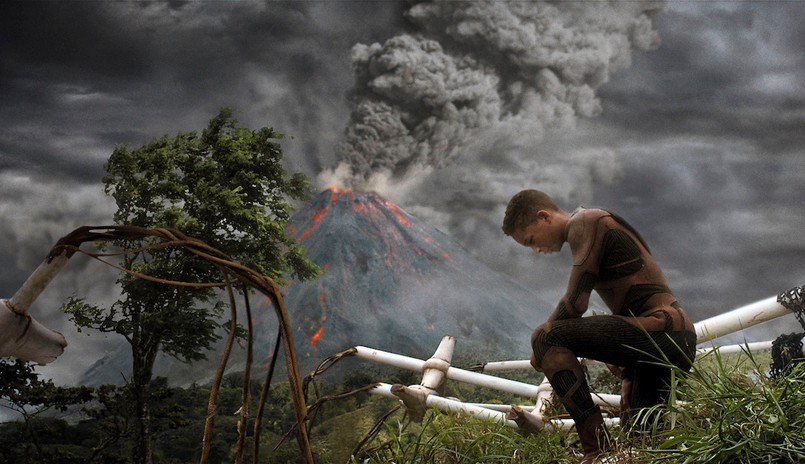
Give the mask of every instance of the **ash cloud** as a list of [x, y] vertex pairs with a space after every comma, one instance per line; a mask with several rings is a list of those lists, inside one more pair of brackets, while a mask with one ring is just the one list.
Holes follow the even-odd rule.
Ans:
[[[613, 74], [629, 67], [635, 50], [654, 50], [661, 42], [652, 22], [664, 2], [449, 2], [415, 3], [404, 13], [410, 25], [409, 32], [369, 45], [354, 45], [352, 55], [355, 83], [351, 93], [352, 113], [337, 153], [339, 162], [318, 175], [321, 187], [332, 184], [379, 192], [405, 206], [408, 210], [445, 230], [484, 259], [494, 262], [513, 252], [498, 229], [508, 197], [523, 188], [542, 188], [566, 203], [587, 201], [594, 185], [619, 179], [619, 160], [610, 148], [577, 143], [572, 136], [578, 120], [599, 116], [602, 106], [596, 92]], [[544, 276], [553, 285], [561, 280], [552, 273]], [[534, 263], [515, 265], [526, 268]]]
[[341, 183], [361, 189], [380, 177], [396, 182], [424, 168], [443, 168], [461, 160], [468, 142], [479, 138], [500, 137], [526, 139], [531, 145], [547, 131], [572, 128], [576, 117], [596, 117], [601, 107], [594, 91], [610, 79], [611, 74], [630, 65], [632, 49], [655, 49], [660, 38], [652, 26], [651, 17], [661, 9], [662, 2], [628, 2], [617, 3], [467, 2], [415, 3], [405, 14], [415, 32], [396, 36], [382, 43], [354, 46], [352, 56], [356, 82], [352, 92], [353, 113], [338, 152], [341, 163], [323, 176], [332, 181], [334, 172], [341, 173]]

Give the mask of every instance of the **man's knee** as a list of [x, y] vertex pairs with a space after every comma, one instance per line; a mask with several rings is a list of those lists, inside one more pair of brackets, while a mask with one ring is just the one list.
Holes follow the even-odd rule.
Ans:
[[537, 361], [536, 356], [532, 353], [530, 360], [530, 364], [536, 371], [541, 372], [542, 372], [542, 368], [540, 363]]
[[531, 338], [532, 355], [531, 359], [531, 363], [534, 368], [539, 371], [542, 371], [543, 360], [546, 353], [551, 346], [549, 340], [549, 326], [542, 325], [533, 331]]

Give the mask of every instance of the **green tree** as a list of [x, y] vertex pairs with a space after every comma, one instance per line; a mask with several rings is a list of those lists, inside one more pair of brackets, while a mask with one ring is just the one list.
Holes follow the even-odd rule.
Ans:
[[[288, 274], [301, 281], [317, 276], [320, 270], [304, 256], [302, 249], [285, 230], [292, 209], [290, 201], [305, 199], [310, 191], [309, 180], [300, 173], [290, 174], [282, 167], [283, 155], [278, 140], [283, 136], [269, 127], [254, 130], [238, 127], [230, 109], [223, 109], [200, 135], [194, 132], [161, 137], [133, 151], [126, 145], [117, 146], [106, 164], [105, 191], [116, 200], [115, 223], [146, 227], [171, 227], [204, 241], [241, 263], [283, 284]], [[73, 298], [63, 307], [79, 328], [86, 327], [122, 335], [131, 346], [133, 359], [131, 383], [138, 412], [137, 444], [134, 451], [136, 462], [150, 464], [152, 460], [150, 416], [148, 401], [154, 362], [159, 351], [186, 362], [198, 361], [219, 337], [217, 333], [224, 304], [219, 302], [214, 289], [170, 286], [139, 279], [129, 274], [122, 274], [118, 280], [122, 293], [121, 298], [106, 309]], [[183, 281], [220, 281], [220, 272], [211, 264], [175, 249], [156, 252], [144, 251], [124, 256], [122, 265], [138, 272], [162, 278]]]
[[47, 454], [38, 441], [38, 434], [35, 429], [35, 418], [46, 411], [53, 409], [64, 412], [71, 406], [86, 403], [93, 399], [93, 389], [88, 387], [58, 387], [50, 380], [41, 380], [32, 363], [19, 360], [0, 359], [0, 396], [4, 401], [0, 402], [2, 406], [18, 413], [22, 416], [27, 440], [19, 442], [16, 451], [23, 454], [34, 455], [41, 462], [45, 462]]

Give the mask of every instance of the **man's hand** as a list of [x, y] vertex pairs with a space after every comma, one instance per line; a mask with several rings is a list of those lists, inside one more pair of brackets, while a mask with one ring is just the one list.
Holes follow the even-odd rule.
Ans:
[[612, 375], [618, 378], [622, 378], [623, 371], [622, 367], [606, 363], [606, 366]]

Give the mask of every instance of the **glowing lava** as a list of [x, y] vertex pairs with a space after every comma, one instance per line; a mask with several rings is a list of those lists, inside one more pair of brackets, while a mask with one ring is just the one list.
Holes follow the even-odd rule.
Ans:
[[[310, 337], [309, 344], [313, 347], [315, 347], [318, 341], [319, 341], [323, 334], [327, 317], [327, 306], [325, 298], [325, 294], [324, 289], [320, 286], [319, 293], [319, 305], [321, 308], [322, 312], [320, 320], [320, 326], [318, 330]], [[325, 273], [328, 266], [325, 265], [323, 269]]]
[[340, 195], [348, 195], [352, 193], [352, 189], [339, 189], [334, 186], [330, 186], [327, 190], [330, 191], [330, 202], [323, 204], [319, 204], [312, 214], [310, 224], [300, 233], [297, 235], [296, 227], [290, 226], [288, 230], [292, 235], [296, 235], [296, 239], [299, 241], [303, 241], [318, 228], [323, 218], [326, 216], [332, 205], [336, 203]]
[[318, 342], [322, 335], [324, 330], [324, 326], [322, 326], [314, 333], [310, 339], [310, 345], [315, 347], [316, 343]]
[[400, 208], [395, 204], [389, 201], [384, 201], [386, 206], [396, 218], [399, 223], [405, 226], [409, 226], [410, 224], [409, 220], [402, 214]]

